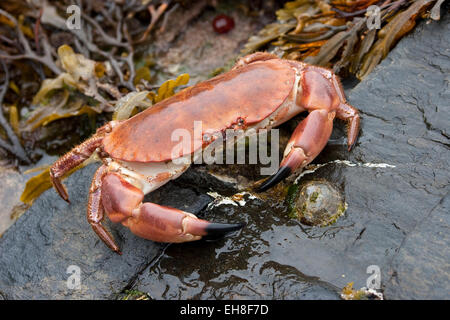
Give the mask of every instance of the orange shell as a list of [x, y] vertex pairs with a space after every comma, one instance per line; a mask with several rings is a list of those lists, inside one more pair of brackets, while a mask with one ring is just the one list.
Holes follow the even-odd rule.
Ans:
[[[202, 121], [203, 132], [222, 132], [243, 120], [243, 125], [247, 126], [260, 122], [276, 110], [285, 100], [289, 95], [293, 87], [295, 78], [295, 72], [289, 64], [283, 60], [274, 59], [253, 63], [233, 70], [188, 88], [119, 124], [111, 132], [103, 141], [104, 150], [113, 158], [126, 161], [139, 162], [155, 162], [168, 161], [172, 159], [172, 148], [181, 142], [171, 140], [172, 132], [176, 129], [187, 129], [194, 138], [194, 121]], [[195, 146], [192, 138], [190, 150], [194, 151], [202, 146]], [[180, 150], [179, 157], [193, 152], [184, 152]]]

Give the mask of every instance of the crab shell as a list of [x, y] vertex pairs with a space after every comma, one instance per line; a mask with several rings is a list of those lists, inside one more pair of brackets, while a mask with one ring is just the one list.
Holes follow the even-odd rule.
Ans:
[[[188, 88], [123, 122], [117, 125], [103, 141], [103, 149], [111, 158], [131, 162], [156, 162], [169, 161], [174, 158], [172, 151], [176, 144], [171, 138], [174, 131], [178, 129], [186, 129], [194, 138], [194, 121], [201, 121], [203, 130], [211, 134], [220, 133], [227, 129], [238, 127], [245, 129], [259, 123], [277, 110], [295, 89], [296, 72], [289, 62], [281, 60], [269, 60], [253, 63], [244, 68], [237, 68], [192, 87]], [[178, 157], [186, 156], [185, 149], [195, 153], [200, 148], [205, 147], [213, 140], [197, 142], [191, 139], [191, 145], [186, 148], [181, 148]]]

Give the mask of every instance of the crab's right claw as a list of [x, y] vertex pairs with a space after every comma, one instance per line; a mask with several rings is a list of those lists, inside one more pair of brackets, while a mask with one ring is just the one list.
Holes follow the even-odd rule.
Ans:
[[303, 149], [293, 147], [289, 153], [283, 160], [280, 165], [280, 167], [278, 171], [266, 180], [257, 188], [257, 192], [263, 192], [267, 190], [280, 182], [286, 178], [298, 168], [300, 167], [308, 160], [303, 151]]
[[[204, 232], [206, 232], [206, 235], [202, 236], [202, 239], [207, 240], [214, 240], [219, 239], [225, 236], [229, 233], [242, 229], [247, 224], [243, 223], [228, 224], [224, 223], [215, 223], [206, 221], [207, 224], [205, 225]], [[206, 220], [203, 220], [198, 219], [196, 220], [204, 221]], [[195, 221], [194, 224], [196, 223]]]
[[286, 148], [284, 157], [277, 172], [269, 178], [258, 188], [258, 192], [264, 191], [275, 185], [295, 171], [301, 169], [311, 162], [320, 152], [325, 146], [332, 132], [334, 114], [327, 111], [318, 109], [320, 110], [313, 110], [297, 127], [294, 131], [290, 139]]

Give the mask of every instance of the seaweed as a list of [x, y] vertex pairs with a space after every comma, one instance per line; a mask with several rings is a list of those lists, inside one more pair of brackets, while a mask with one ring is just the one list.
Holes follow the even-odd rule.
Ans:
[[[6, 135], [10, 142], [9, 144], [5, 139], [3, 139], [0, 134], [0, 147], [15, 155], [17, 158], [25, 163], [30, 163], [30, 160], [26, 154], [21, 144], [19, 139], [16, 134], [17, 130], [17, 111], [10, 112], [10, 117], [13, 121], [12, 122], [13, 129], [5, 118], [2, 111], [3, 107], [3, 102], [9, 83], [9, 73], [8, 69], [6, 65], [2, 60], [0, 63], [3, 68], [5, 72], [5, 79], [3, 84], [0, 90], [0, 126], [4, 131]], [[15, 110], [14, 106], [11, 110]]]
[[[0, 58], [7, 68], [13, 71], [7, 84], [4, 76], [0, 83], [6, 83], [5, 90], [12, 89], [3, 95], [8, 106], [9, 119], [13, 130], [5, 129], [2, 137], [15, 140], [12, 145], [1, 142], [0, 148], [24, 163], [30, 163], [29, 155], [35, 161], [38, 155], [35, 151], [36, 143], [44, 142], [45, 137], [34, 131], [56, 120], [87, 114], [95, 122], [96, 115], [112, 112], [114, 108], [114, 102], [130, 92], [145, 88], [151, 81], [150, 67], [146, 65], [136, 68], [136, 47], [140, 44], [150, 41], [155, 37], [154, 27], [160, 24], [161, 28], [168, 23], [166, 15], [180, 5], [171, 1], [133, 1], [129, 2], [80, 0], [75, 3], [80, 9], [80, 24], [78, 28], [70, 28], [66, 23], [69, 16], [66, 9], [75, 2], [71, 0], [38, 0], [34, 1], [16, 0], [5, 0], [0, 3]], [[20, 144], [21, 139], [23, 144], [32, 146], [33, 150], [26, 150]], [[12, 138], [11, 132], [15, 132], [17, 139]], [[6, 126], [6, 120], [2, 121], [2, 127]], [[36, 93], [36, 88], [40, 83], [40, 89]], [[0, 80], [3, 73], [0, 69]]]
[[384, 300], [383, 294], [382, 293], [378, 291], [373, 289], [369, 289], [364, 287], [358, 290], [353, 289], [354, 282], [349, 282], [341, 291], [340, 295], [342, 299], [347, 300]]
[[[267, 48], [284, 58], [302, 61], [312, 64], [330, 68], [342, 76], [354, 75], [360, 80], [364, 79], [387, 54], [399, 39], [411, 31], [417, 21], [434, 2], [435, 4], [430, 14], [424, 14], [434, 20], [440, 20], [439, 9], [443, 1], [429, 0], [399, 0], [395, 1], [363, 0], [320, 0], [316, 1], [304, 0], [298, 0], [285, 3], [284, 7], [276, 12], [277, 22], [266, 25], [258, 34], [251, 37], [241, 52], [242, 55]], [[380, 11], [380, 29], [369, 27], [369, 14], [368, 9], [377, 4]]]
[[[100, 88], [107, 91], [105, 86], [98, 86], [101, 82], [99, 77], [103, 73], [99, 63], [92, 60], [88, 59], [81, 54], [76, 54], [71, 47], [66, 44], [58, 48], [58, 55], [60, 59], [60, 63], [65, 72], [59, 74], [57, 78], [51, 79], [45, 79], [42, 83], [41, 87], [34, 97], [32, 103], [37, 106], [33, 112], [29, 114], [26, 123], [27, 129], [33, 130], [41, 126], [44, 126], [53, 121], [64, 118], [85, 114], [100, 113], [113, 110], [113, 104], [98, 92]], [[112, 99], [115, 93], [111, 93]]]
[[432, 0], [418, 0], [413, 3], [405, 10], [397, 13], [378, 33], [378, 39], [364, 57], [357, 73], [356, 72], [357, 77], [361, 79], [367, 76], [380, 61], [386, 57], [389, 51], [398, 40], [410, 31], [412, 30], [416, 23], [417, 17], [431, 4], [436, 1]]

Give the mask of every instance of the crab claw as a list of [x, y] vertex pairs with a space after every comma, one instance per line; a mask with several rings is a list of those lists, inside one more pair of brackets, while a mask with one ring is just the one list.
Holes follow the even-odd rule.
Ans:
[[312, 161], [320, 152], [326, 144], [331, 134], [334, 114], [324, 110], [314, 110], [298, 125], [288, 143], [284, 157], [277, 172], [269, 178], [258, 188], [258, 192], [264, 191], [275, 185], [295, 171], [301, 169]]
[[[245, 225], [240, 223], [234, 224], [215, 223], [200, 219], [191, 213], [149, 202], [142, 203], [144, 195], [141, 189], [130, 183], [117, 173], [107, 173], [103, 175], [100, 167], [98, 177], [94, 178], [88, 212], [88, 219], [93, 226], [104, 229], [101, 224], [103, 210], [99, 210], [100, 204], [112, 222], [118, 222], [129, 228], [131, 232], [140, 237], [158, 242], [179, 243], [203, 239], [210, 240], [219, 238], [231, 232], [241, 229]], [[96, 231], [104, 242], [114, 251], [117, 246], [106, 230], [100, 234]], [[101, 197], [97, 191], [101, 189]]]
[[215, 240], [221, 238], [229, 233], [239, 230], [246, 226], [246, 224], [244, 223], [229, 224], [221, 223], [213, 223], [209, 222], [209, 226], [208, 224], [205, 229], [206, 233], [206, 235], [202, 237], [202, 239], [207, 240]]
[[273, 175], [261, 184], [257, 190], [258, 192], [262, 192], [267, 190], [289, 176], [293, 172], [298, 168], [302, 166], [306, 161], [308, 161], [307, 157], [304, 153], [303, 149], [297, 147], [293, 147], [287, 156], [283, 160], [278, 171]]
[[258, 187], [256, 191], [259, 192], [263, 192], [282, 181], [292, 173], [292, 169], [286, 166], [281, 166], [277, 172], [266, 180]]
[[199, 240], [203, 238], [208, 240], [215, 239], [242, 228], [244, 224], [232, 224], [214, 223], [204, 220], [198, 218], [194, 215], [184, 211], [147, 202], [142, 204], [138, 209], [133, 210], [133, 215], [127, 220], [126, 224], [134, 234], [147, 239], [159, 242], [179, 243], [183, 242]]

